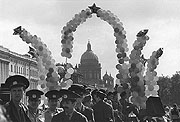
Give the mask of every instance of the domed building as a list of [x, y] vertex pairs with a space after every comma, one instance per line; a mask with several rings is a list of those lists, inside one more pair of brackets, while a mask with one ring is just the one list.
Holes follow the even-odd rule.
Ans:
[[[83, 78], [82, 80], [82, 84], [87, 85], [95, 86], [96, 87], [104, 88], [111, 87], [111, 89], [114, 85], [114, 78], [110, 77], [112, 76], [107, 75], [107, 71], [106, 73], [105, 76], [106, 74], [105, 78], [101, 79], [101, 64], [99, 63], [98, 56], [92, 51], [90, 42], [88, 42], [87, 46], [87, 50], [83, 53], [80, 60], [80, 64], [78, 66], [78, 71], [81, 75], [82, 73]], [[109, 85], [105, 84], [108, 83]], [[109, 81], [110, 80], [112, 81]]]

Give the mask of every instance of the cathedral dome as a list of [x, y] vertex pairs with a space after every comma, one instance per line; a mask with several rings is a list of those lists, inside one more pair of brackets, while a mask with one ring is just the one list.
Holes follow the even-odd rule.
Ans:
[[91, 45], [90, 42], [88, 42], [87, 47], [87, 48], [86, 52], [83, 53], [81, 57], [81, 63], [84, 62], [89, 61], [93, 61], [98, 63], [98, 58], [96, 54], [95, 55], [91, 49]]

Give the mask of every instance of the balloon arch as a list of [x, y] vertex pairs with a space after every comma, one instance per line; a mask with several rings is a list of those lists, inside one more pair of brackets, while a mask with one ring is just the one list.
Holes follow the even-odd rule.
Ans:
[[[123, 25], [119, 18], [108, 10], [107, 11], [102, 9], [101, 8], [96, 6], [96, 4], [92, 4], [94, 5], [88, 7], [86, 10], [82, 10], [79, 14], [75, 14], [74, 18], [68, 22], [67, 22], [66, 26], [64, 26], [61, 32], [62, 34], [61, 41], [62, 45], [62, 49], [61, 56], [63, 57], [70, 58], [72, 57], [73, 47], [73, 32], [75, 32], [78, 26], [86, 21], [86, 19], [91, 18], [92, 14], [96, 14], [97, 17], [107, 22], [113, 27], [115, 39], [116, 49], [118, 61], [119, 62], [116, 66], [117, 69], [119, 73], [116, 76], [118, 81], [122, 82], [121, 83], [117, 90], [120, 92], [124, 91], [128, 91], [131, 89], [132, 93], [130, 99], [130, 101], [137, 105], [143, 107], [144, 109], [145, 105], [145, 101], [147, 100], [147, 96], [157, 96], [158, 94], [159, 86], [158, 86], [156, 81], [158, 81], [157, 72], [154, 71], [158, 64], [158, 59], [162, 54], [163, 52], [161, 47], [158, 51], [154, 51], [152, 55], [149, 60], [145, 59], [141, 53], [141, 51], [145, 45], [147, 40], [150, 38], [146, 35], [148, 31], [147, 29], [139, 32], [136, 36], [137, 36], [137, 40], [135, 41], [133, 45], [134, 49], [131, 52], [130, 56], [128, 57], [127, 55], [128, 49], [129, 51], [126, 36], [126, 32], [123, 27], [122, 25]], [[147, 69], [146, 76], [142, 76], [144, 75], [145, 67], [144, 69], [146, 61], [148, 63], [148, 67]]]
[[[126, 32], [117, 16], [112, 13], [108, 10], [104, 10], [94, 4], [86, 9], [87, 10], [82, 10], [79, 14], [75, 14], [74, 18], [67, 23], [63, 28], [61, 32], [62, 34], [62, 41], [61, 39], [62, 47], [61, 57], [71, 58], [73, 50], [72, 51], [73, 45], [73, 32], [75, 32], [78, 26], [84, 22], [94, 14], [101, 19], [109, 23], [113, 27], [115, 39], [116, 48], [115, 50], [117, 54], [118, 62], [116, 68], [118, 71], [116, 82], [119, 85], [116, 90], [120, 93], [123, 91], [131, 92], [129, 99], [134, 104], [143, 108], [145, 108], [145, 104], [147, 97], [152, 96], [157, 96], [158, 94], [159, 87], [157, 84], [158, 78], [157, 73], [155, 70], [159, 62], [159, 58], [163, 53], [162, 47], [157, 50], [153, 52], [149, 59], [145, 59], [141, 51], [145, 45], [147, 40], [150, 38], [146, 35], [148, 31], [147, 29], [141, 31], [136, 35], [137, 39], [133, 42], [133, 49], [128, 57], [127, 52], [129, 51], [126, 36]], [[33, 48], [30, 47], [30, 51], [28, 53], [32, 55], [38, 61], [39, 77], [38, 86], [40, 90], [46, 91], [52, 89], [60, 89], [60, 88], [69, 86], [74, 82], [70, 78], [74, 71], [73, 70], [71, 64], [65, 66], [66, 70], [61, 67], [57, 67], [54, 60], [51, 55], [51, 51], [47, 47], [47, 45], [42, 42], [40, 38], [35, 35], [33, 36], [28, 32], [20, 26], [16, 28], [15, 27], [13, 35], [19, 35], [21, 39], [27, 43], [27, 44], [31, 44]]]

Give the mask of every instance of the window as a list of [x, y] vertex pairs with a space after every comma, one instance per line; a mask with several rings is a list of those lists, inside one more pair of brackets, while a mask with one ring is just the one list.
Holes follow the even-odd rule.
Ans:
[[26, 67], [24, 67], [24, 75], [26, 75]]
[[11, 65], [11, 72], [13, 72], [13, 65]]
[[18, 66], [16, 66], [16, 73], [20, 72], [18, 70]]
[[18, 67], [19, 69], [18, 68], [19, 72], [20, 74], [20, 66]]
[[16, 65], [14, 65], [14, 73], [16, 73]]
[[27, 75], [29, 75], [29, 70], [27, 68]]

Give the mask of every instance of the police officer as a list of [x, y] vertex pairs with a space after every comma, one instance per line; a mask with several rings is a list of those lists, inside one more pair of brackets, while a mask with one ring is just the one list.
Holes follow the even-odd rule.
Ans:
[[48, 91], [45, 95], [48, 99], [48, 107], [45, 111], [44, 114], [45, 122], [51, 122], [52, 117], [58, 113], [62, 111], [62, 109], [57, 108], [58, 102], [59, 97], [60, 99], [59, 92], [60, 91], [55, 90], [52, 90]]
[[31, 121], [32, 122], [40, 122], [44, 121], [42, 119], [42, 110], [38, 108], [41, 102], [41, 95], [45, 94], [41, 91], [36, 89], [31, 89], [33, 90], [30, 90], [26, 92], [26, 96], [28, 96], [28, 115]]
[[15, 76], [11, 76], [6, 79], [5, 84], [9, 89], [10, 87], [10, 94], [11, 98], [9, 102], [5, 105], [6, 111], [7, 109], [7, 114], [8, 114], [12, 122], [31, 122], [28, 116], [27, 117], [27, 113], [28, 109], [27, 106], [22, 103], [21, 101], [25, 92], [25, 90], [29, 87], [29, 83], [28, 79], [23, 76], [19, 75], [13, 75]]
[[58, 114], [54, 116], [53, 117], [51, 122], [59, 122], [57, 121], [62, 122], [88, 122], [87, 118], [83, 115], [75, 110], [76, 100], [78, 98], [79, 98], [81, 97], [77, 94], [69, 90], [65, 89], [61, 89], [59, 92], [59, 93], [62, 98], [62, 99], [61, 103], [64, 110], [65, 111], [61, 112]]
[[95, 94], [94, 98], [96, 102], [94, 106], [92, 107], [94, 111], [94, 114], [95, 122], [114, 122], [114, 117], [113, 110], [111, 105], [104, 101], [104, 99], [106, 95], [105, 93], [104, 95], [104, 93], [100, 91], [96, 91], [96, 96]]
[[84, 88], [85, 87], [79, 84], [74, 84], [69, 88], [67, 89], [70, 90], [78, 94], [79, 96], [80, 94], [80, 98], [77, 98], [77, 101], [76, 106], [75, 106], [77, 111], [84, 115], [88, 120], [88, 122], [94, 122], [94, 118], [93, 109], [87, 107], [82, 104], [82, 99], [83, 101], [84, 96], [86, 93], [86, 89]]

